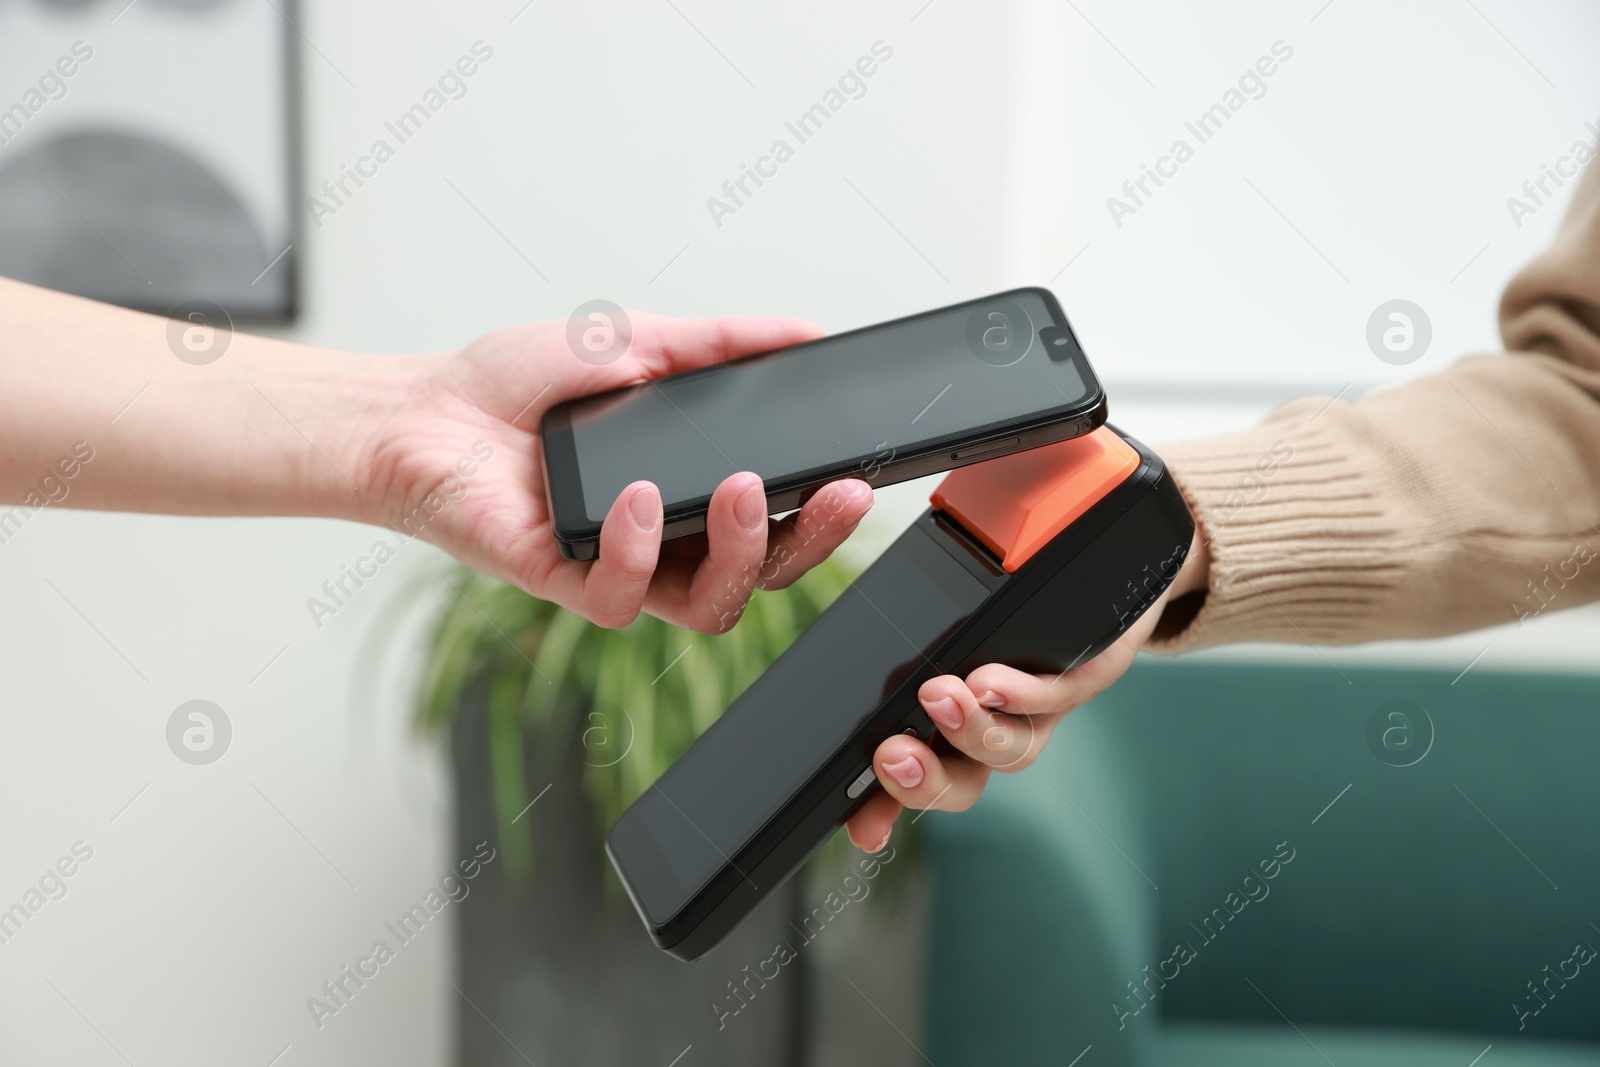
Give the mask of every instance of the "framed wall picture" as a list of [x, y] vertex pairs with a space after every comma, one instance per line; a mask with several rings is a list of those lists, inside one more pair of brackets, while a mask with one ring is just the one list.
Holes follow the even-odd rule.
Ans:
[[0, 275], [164, 315], [198, 303], [218, 306], [234, 321], [283, 321], [293, 317], [296, 305], [296, 143], [293, 9], [281, 0], [0, 0], [0, 257]]

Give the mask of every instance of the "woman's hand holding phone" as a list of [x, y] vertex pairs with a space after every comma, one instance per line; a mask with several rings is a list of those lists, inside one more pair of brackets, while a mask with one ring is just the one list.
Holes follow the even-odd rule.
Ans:
[[[643, 611], [698, 632], [721, 632], [735, 623], [754, 588], [782, 588], [829, 555], [857, 525], [872, 503], [871, 488], [853, 478], [829, 483], [787, 521], [770, 522], [761, 480], [753, 473], [735, 473], [722, 482], [711, 502], [706, 532], [664, 544], [661, 495], [650, 482], [634, 482], [621, 491], [604, 520], [599, 559], [580, 563], [561, 558], [551, 527], [538, 428], [543, 412], [562, 401], [817, 338], [822, 332], [815, 324], [784, 318], [674, 319], [636, 314], [631, 346], [623, 357], [601, 366], [581, 360], [568, 348], [563, 322], [545, 322], [491, 332], [454, 354], [418, 358], [399, 404], [371, 404], [349, 436], [356, 442], [358, 483], [365, 486], [365, 518], [398, 529], [411, 529], [469, 565], [610, 628], [624, 626]], [[470, 458], [471, 476], [464, 474], [463, 458]]]
[[949, 675], [929, 679], [919, 688], [918, 701], [954, 751], [938, 752], [913, 736], [898, 735], [881, 742], [872, 761], [881, 787], [846, 825], [852, 843], [869, 853], [879, 851], [888, 843], [894, 823], [905, 808], [964, 811], [977, 802], [992, 772], [1013, 773], [1031, 766], [1067, 713], [1100, 694], [1122, 676], [1156, 628], [1170, 600], [1206, 590], [1209, 579], [1209, 552], [1198, 528], [1187, 559], [1170, 587], [1118, 640], [1097, 657], [1060, 675], [1033, 675], [999, 664], [985, 664], [963, 678]]
[[[734, 465], [759, 472], [767, 481], [769, 515], [789, 511], [833, 480], [863, 476], [873, 485], [886, 485], [1090, 433], [1106, 420], [1106, 396], [1053, 293], [1029, 287], [772, 350], [735, 365], [706, 367], [651, 385], [592, 395], [552, 407], [542, 420], [541, 439], [555, 536], [568, 560], [596, 559], [606, 510], [634, 477], [653, 480], [663, 497], [666, 540], [704, 532], [714, 488]], [[598, 332], [617, 337], [627, 328], [626, 316], [592, 315]]]

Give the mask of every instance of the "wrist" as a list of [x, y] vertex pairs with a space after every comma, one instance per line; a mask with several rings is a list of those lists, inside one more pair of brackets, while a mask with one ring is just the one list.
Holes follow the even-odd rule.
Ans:
[[287, 392], [296, 411], [284, 410], [302, 432], [298, 491], [307, 508], [306, 513], [383, 526], [397, 510], [396, 493], [404, 493], [395, 471], [405, 466], [409, 437], [402, 428], [407, 416], [421, 409], [434, 356], [378, 356], [323, 349], [305, 349], [280, 384]]
[[232, 423], [236, 449], [219, 473], [233, 486], [213, 486], [214, 513], [271, 514], [334, 518], [366, 523], [380, 522], [384, 511], [382, 487], [376, 484], [373, 450], [385, 427], [409, 408], [422, 358], [373, 356], [258, 337], [236, 336], [234, 350], [206, 374], [189, 380], [183, 387], [188, 407], [217, 406]]

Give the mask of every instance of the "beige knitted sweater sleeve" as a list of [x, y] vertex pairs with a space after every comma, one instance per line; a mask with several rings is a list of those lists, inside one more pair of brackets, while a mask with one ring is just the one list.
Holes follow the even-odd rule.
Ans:
[[1243, 640], [1339, 643], [1438, 635], [1521, 620], [1600, 598], [1600, 242], [1600, 170], [1590, 166], [1554, 244], [1514, 277], [1500, 301], [1500, 328], [1508, 352], [1464, 357], [1444, 371], [1349, 402], [1312, 397], [1286, 403], [1249, 432], [1159, 448], [1194, 509], [1212, 556], [1209, 589], [1170, 606], [1151, 649], [1170, 652]]

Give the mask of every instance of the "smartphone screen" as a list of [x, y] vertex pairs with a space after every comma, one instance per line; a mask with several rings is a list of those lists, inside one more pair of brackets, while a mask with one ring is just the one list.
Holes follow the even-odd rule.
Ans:
[[907, 679], [929, 664], [926, 658], [987, 598], [988, 589], [927, 536], [902, 537], [829, 607], [646, 793], [624, 822], [637, 817], [634, 827], [618, 826], [634, 858], [646, 847], [666, 862], [629, 865], [639, 902], [659, 922], [671, 916], [797, 792]]
[[[571, 455], [587, 525], [598, 525], [624, 487], [640, 478], [657, 484], [670, 519], [676, 506], [708, 499], [721, 480], [744, 469], [760, 475], [770, 492], [824, 472], [841, 478], [940, 446], [1055, 417], [1074, 417], [1100, 401], [1100, 388], [1053, 297], [1043, 289], [1023, 289], [574, 402], [563, 408], [569, 442], [549, 452]], [[564, 472], [551, 460], [552, 498], [561, 511]], [[581, 502], [567, 489], [565, 503]]]

